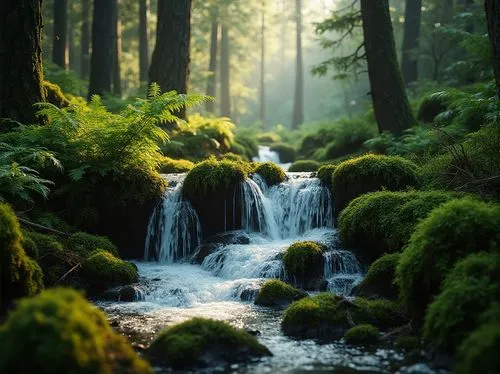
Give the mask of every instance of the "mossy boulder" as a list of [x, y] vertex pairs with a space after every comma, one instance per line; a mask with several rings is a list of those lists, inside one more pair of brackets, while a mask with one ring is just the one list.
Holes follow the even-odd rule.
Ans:
[[308, 241], [298, 242], [293, 244], [287, 249], [283, 258], [284, 265], [287, 276], [293, 284], [306, 289], [316, 289], [324, 274], [324, 258], [323, 253], [325, 248], [319, 243]]
[[417, 224], [423, 219], [435, 208], [446, 202], [456, 198], [458, 194], [441, 191], [416, 191], [402, 192], [378, 191], [363, 195], [351, 201], [339, 216], [339, 231], [341, 240], [344, 247], [357, 249], [359, 257], [368, 262], [375, 260], [383, 254], [401, 251], [408, 242]]
[[254, 171], [255, 173], [260, 175], [266, 182], [269, 187], [282, 183], [286, 180], [286, 174], [284, 170], [279, 166], [271, 162], [264, 162], [258, 164]]
[[398, 295], [398, 289], [394, 282], [396, 268], [400, 257], [400, 253], [394, 253], [390, 254], [386, 254], [381, 257], [371, 264], [363, 280], [355, 289], [355, 295], [373, 298], [378, 298], [397, 299]]
[[164, 174], [178, 173], [182, 173], [189, 172], [195, 165], [194, 163], [188, 160], [180, 159], [174, 159], [167, 157], [161, 158], [160, 167], [160, 172]]
[[332, 181], [333, 175], [337, 167], [337, 164], [328, 164], [322, 166], [318, 169], [317, 176], [321, 181], [324, 184], [330, 187], [332, 186]]
[[344, 338], [347, 343], [353, 345], [372, 345], [378, 342], [379, 336], [379, 332], [378, 328], [372, 325], [368, 324], [362, 324], [351, 328], [345, 333]]
[[33, 259], [38, 259], [39, 255], [40, 255], [37, 244], [29, 235], [29, 234], [26, 230], [22, 230], [22, 236], [21, 245], [25, 251], [26, 254]]
[[148, 349], [147, 355], [154, 364], [170, 367], [175, 369], [211, 367], [222, 364], [229, 364], [247, 361], [251, 359], [271, 355], [268, 349], [257, 341], [255, 337], [242, 330], [235, 328], [224, 322], [199, 318], [196, 318], [169, 328], [161, 332]]
[[336, 212], [340, 212], [355, 198], [366, 193], [377, 191], [384, 189], [391, 191], [405, 190], [409, 187], [415, 187], [419, 185], [418, 173], [418, 167], [413, 163], [401, 157], [393, 156], [371, 155], [371, 154], [345, 161], [338, 165], [333, 175], [333, 189], [335, 206]]
[[48, 102], [60, 108], [63, 108], [69, 106], [70, 102], [66, 96], [63, 93], [61, 89], [58, 85], [45, 80], [42, 84], [42, 87], [45, 92], [45, 96]]
[[457, 374], [470, 374], [481, 373], [494, 374], [499, 372], [500, 364], [500, 322], [487, 323], [482, 325], [471, 334], [467, 338], [460, 347], [458, 354], [459, 361], [454, 370]]
[[151, 367], [137, 355], [123, 337], [115, 333], [108, 323], [105, 315], [89, 303], [78, 292], [68, 289], [54, 289], [45, 291], [37, 297], [23, 299], [0, 328], [0, 373], [29, 373], [56, 374], [73, 373], [78, 374], [111, 373], [125, 372], [133, 374], [152, 373]]
[[500, 207], [472, 199], [467, 198], [449, 201], [434, 210], [418, 225], [401, 257], [396, 270], [396, 280], [399, 286], [401, 300], [408, 311], [416, 318], [422, 318], [429, 302], [440, 292], [442, 282], [457, 261], [472, 253], [476, 253], [480, 251], [498, 250], [500, 243]]
[[133, 264], [124, 261], [116, 257], [112, 254], [104, 250], [97, 250], [90, 254], [83, 266], [83, 277], [88, 283], [92, 291], [102, 291], [109, 288], [134, 283], [138, 281], [138, 276], [136, 268]]
[[256, 139], [259, 144], [265, 144], [269, 145], [271, 144], [278, 143], [281, 141], [281, 137], [277, 134], [272, 132], [267, 132], [257, 135]]
[[289, 168], [288, 172], [315, 172], [319, 169], [321, 165], [319, 162], [312, 160], [298, 160], [293, 163]]
[[294, 301], [298, 300], [307, 296], [305, 292], [279, 280], [268, 280], [263, 284], [258, 293], [255, 302], [256, 305], [281, 308], [287, 306]]
[[0, 313], [8, 308], [14, 300], [24, 296], [31, 296], [36, 294], [43, 289], [43, 274], [37, 262], [27, 256], [21, 244], [23, 239], [19, 223], [12, 209], [7, 204], [0, 204]]
[[422, 122], [427, 123], [432, 123], [438, 115], [446, 111], [450, 103], [450, 99], [449, 95], [446, 95], [446, 92], [438, 92], [424, 96], [419, 106], [417, 115], [417, 119]]
[[295, 161], [297, 157], [297, 153], [294, 147], [290, 145], [282, 143], [277, 143], [279, 144], [273, 144], [270, 148], [270, 150], [275, 152], [279, 154], [280, 163], [291, 163]]
[[36, 245], [38, 253], [42, 255], [49, 253], [59, 253], [65, 250], [59, 238], [53, 235], [45, 234], [38, 232], [24, 230], [22, 235], [27, 239], [32, 241]]
[[87, 258], [91, 253], [97, 249], [101, 249], [110, 253], [116, 257], [119, 257], [118, 251], [115, 245], [111, 241], [110, 239], [104, 236], [94, 235], [88, 233], [82, 232], [78, 232], [73, 234], [67, 239], [66, 244], [67, 249], [85, 258]]

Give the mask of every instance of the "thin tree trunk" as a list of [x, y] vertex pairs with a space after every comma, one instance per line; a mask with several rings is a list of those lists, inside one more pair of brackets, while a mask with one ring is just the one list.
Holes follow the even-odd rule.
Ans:
[[296, 46], [297, 50], [296, 55], [296, 73], [295, 90], [294, 109], [292, 123], [292, 129], [297, 129], [304, 121], [304, 105], [303, 92], [304, 88], [303, 77], [303, 67], [302, 44], [302, 5], [301, 0], [296, 0]]
[[42, 86], [42, 44], [41, 40], [42, 18], [42, 0], [3, 0], [0, 10], [0, 131], [9, 129], [9, 124], [2, 119], [9, 118], [27, 124], [36, 122], [34, 104], [45, 100], [45, 95]]
[[[265, 8], [262, 9], [261, 20], [261, 54], [260, 89], [260, 120], [262, 123], [264, 128], [267, 128], [266, 117], [266, 107], [265, 72], [265, 61], [266, 63], [265, 56], [266, 56], [265, 52]], [[265, 6], [265, 1], [263, 1], [263, 6]]]
[[[210, 74], [208, 78], [207, 85], [207, 90], [206, 92], [207, 96], [215, 97], [216, 93], [217, 62], [218, 44], [219, 30], [219, 26], [215, 19], [212, 23], [211, 32], [210, 52], [209, 71]], [[215, 113], [215, 103], [212, 101], [208, 101], [206, 104], [206, 108], [209, 113]]]
[[148, 41], [149, 43], [148, 32], [148, 23], [150, 8], [150, 4], [149, 0], [140, 0], [140, 4], [139, 10], [140, 14], [139, 19], [139, 59], [140, 81], [143, 82], [148, 82], [149, 57], [149, 48]]
[[68, 53], [67, 49], [68, 49], [67, 37], [68, 33], [68, 0], [54, 0], [54, 17], [53, 40], [53, 49], [52, 58], [53, 62], [62, 68], [67, 69], [68, 60], [67, 59]]
[[88, 79], [89, 75], [90, 61], [90, 12], [91, 4], [90, 0], [82, 0], [82, 16], [81, 39], [81, 54], [80, 77], [83, 79]]
[[113, 62], [113, 57], [115, 33], [115, 29], [113, 20], [115, 16], [116, 8], [116, 0], [94, 0], [92, 31], [92, 51], [90, 72], [89, 93], [88, 98], [95, 94], [102, 95], [105, 93], [111, 93]]
[[404, 29], [404, 37], [402, 49], [402, 72], [404, 81], [407, 85], [418, 80], [418, 51], [421, 28], [421, 16], [422, 0], [406, 0], [405, 20]]
[[497, 95], [500, 99], [500, 5], [497, 0], [485, 0], [485, 10], [487, 22], [489, 36], [492, 54], [493, 67], [497, 90]]
[[220, 101], [221, 107], [221, 116], [226, 117], [231, 117], [231, 108], [230, 85], [230, 51], [228, 29], [225, 25], [221, 25], [221, 36], [220, 69], [221, 103]]
[[122, 45], [122, 36], [120, 14], [119, 10], [120, 0], [116, 0], [115, 14], [113, 19], [114, 23], [115, 34], [114, 39], [113, 64], [113, 95], [121, 97], [122, 93], [121, 84], [121, 67]]
[[[190, 52], [190, 41], [191, 27], [190, 23], [191, 15], [191, 0], [159, 0], [158, 5], [157, 35], [155, 48], [153, 54], [149, 72], [150, 82], [157, 82], [160, 86], [163, 92], [168, 92], [174, 90], [182, 94], [187, 93], [187, 82], [189, 74]], [[182, 118], [185, 118], [185, 110], [177, 114]]]
[[380, 132], [388, 131], [394, 134], [399, 134], [405, 129], [415, 125], [416, 121], [411, 110], [405, 90], [397, 59], [392, 25], [389, 10], [388, 0], [361, 0], [361, 8], [366, 56], [368, 65], [368, 71], [371, 88], [371, 93], [375, 115]]

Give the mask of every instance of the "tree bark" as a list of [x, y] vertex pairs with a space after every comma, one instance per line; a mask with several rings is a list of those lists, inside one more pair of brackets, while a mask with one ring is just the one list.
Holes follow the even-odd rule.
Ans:
[[304, 121], [304, 111], [303, 92], [304, 88], [303, 79], [303, 66], [302, 43], [302, 0], [296, 0], [296, 7], [295, 11], [296, 15], [296, 70], [295, 89], [294, 108], [292, 122], [292, 129], [297, 129]]
[[221, 92], [220, 98], [221, 110], [220, 116], [231, 118], [231, 108], [230, 85], [230, 51], [228, 29], [225, 25], [221, 25], [221, 41], [220, 64], [220, 86]]
[[411, 110], [405, 90], [397, 59], [392, 25], [389, 10], [388, 0], [361, 0], [361, 9], [363, 25], [364, 41], [374, 111], [380, 132], [388, 131], [394, 134], [399, 134], [406, 128], [416, 125], [416, 121]]
[[485, 10], [487, 22], [489, 36], [492, 54], [493, 67], [497, 90], [497, 97], [500, 97], [500, 5], [497, 0], [485, 0]]
[[94, 0], [92, 31], [92, 51], [90, 71], [89, 93], [88, 97], [89, 101], [93, 94], [103, 95], [105, 93], [111, 93], [113, 62], [113, 57], [115, 33], [116, 33], [113, 20], [115, 16], [116, 8], [116, 0]]
[[[213, 20], [212, 22], [211, 33], [210, 50], [209, 71], [210, 75], [209, 75], [207, 83], [207, 90], [206, 92], [207, 96], [215, 97], [216, 93], [217, 64], [218, 44], [219, 30], [219, 26], [216, 20]], [[209, 113], [215, 113], [215, 103], [212, 101], [208, 101], [206, 104], [206, 108]]]
[[53, 62], [65, 70], [68, 64], [67, 57], [68, 53], [67, 52], [68, 45], [67, 41], [68, 29], [68, 4], [67, 0], [54, 0], [54, 15], [53, 38], [53, 49], [52, 58]]
[[122, 36], [120, 15], [119, 8], [120, 0], [115, 0], [116, 4], [114, 18], [113, 18], [115, 34], [114, 38], [113, 59], [113, 89], [112, 93], [116, 96], [121, 97], [122, 93], [121, 84], [121, 67], [122, 45]]
[[81, 53], [80, 74], [81, 79], [87, 79], [89, 75], [90, 61], [90, 9], [91, 5], [90, 0], [82, 0], [82, 15], [81, 38]]
[[402, 50], [402, 72], [404, 81], [406, 85], [417, 81], [418, 77], [418, 51], [421, 28], [421, 16], [422, 0], [406, 0], [405, 20], [404, 29], [404, 36]]
[[[153, 54], [149, 72], [150, 82], [154, 82], [158, 83], [164, 93], [174, 90], [181, 94], [187, 94], [187, 82], [189, 74], [190, 53], [191, 15], [191, 0], [159, 0], [158, 5], [157, 35], [155, 48]], [[182, 118], [185, 118], [185, 111], [176, 114]]]
[[42, 86], [43, 77], [42, 70], [42, 45], [41, 40], [42, 18], [42, 0], [3, 0], [0, 9], [0, 122], [2, 122], [0, 129], [7, 130], [9, 126], [2, 119], [9, 118], [27, 124], [36, 122], [34, 104], [45, 100], [45, 96]]
[[148, 80], [149, 59], [148, 30], [148, 23], [150, 8], [150, 4], [149, 0], [140, 0], [139, 7], [139, 59], [140, 81], [143, 82], [147, 82]]
[[266, 103], [265, 70], [266, 55], [265, 52], [265, 11], [264, 7], [265, 5], [265, 1], [263, 1], [263, 7], [261, 17], [261, 54], [260, 89], [260, 120], [262, 123], [264, 128], [267, 128], [266, 117]]

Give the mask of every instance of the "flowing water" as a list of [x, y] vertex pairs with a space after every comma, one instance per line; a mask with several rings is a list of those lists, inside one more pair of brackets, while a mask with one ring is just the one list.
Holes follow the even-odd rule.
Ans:
[[270, 161], [281, 166], [284, 170], [288, 170], [288, 169], [291, 165], [291, 163], [281, 163], [280, 158], [277, 152], [273, 151], [271, 151], [269, 146], [267, 146], [259, 145], [258, 157], [254, 157], [253, 161], [264, 162]]
[[[255, 306], [253, 300], [261, 284], [268, 278], [288, 279], [281, 260], [286, 248], [298, 240], [310, 240], [325, 244], [324, 289], [342, 295], [349, 295], [353, 287], [362, 280], [363, 270], [353, 253], [340, 247], [334, 225], [333, 205], [329, 190], [321, 185], [319, 180], [302, 173], [290, 173], [286, 182], [270, 188], [256, 175], [241, 185], [241, 210], [232, 214], [241, 214], [242, 230], [225, 234], [223, 239], [205, 258], [200, 266], [190, 263], [203, 239], [199, 220], [190, 203], [182, 200], [181, 192], [183, 176], [168, 176], [170, 187], [151, 219], [145, 251], [145, 261], [136, 263], [140, 275], [141, 301], [129, 303], [109, 302], [99, 304], [107, 311], [114, 326], [129, 335], [132, 341], [146, 346], [158, 331], [165, 327], [193, 317], [207, 317], [226, 321], [235, 326], [258, 332], [258, 338], [274, 355], [261, 361], [232, 366], [229, 371], [248, 373], [277, 371], [288, 372], [348, 370], [343, 372], [388, 372], [392, 364], [402, 359], [402, 355], [390, 350], [379, 349], [368, 351], [348, 347], [342, 341], [330, 344], [320, 344], [312, 340], [297, 341], [284, 336], [280, 329], [281, 312]], [[151, 257], [158, 260], [151, 263]], [[207, 371], [216, 371], [216, 367]]]

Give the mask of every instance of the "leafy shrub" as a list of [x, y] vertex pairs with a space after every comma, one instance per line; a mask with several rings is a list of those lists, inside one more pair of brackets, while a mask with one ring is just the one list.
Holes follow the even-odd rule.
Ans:
[[385, 254], [370, 265], [368, 271], [363, 280], [356, 288], [356, 295], [371, 297], [375, 296], [392, 299], [396, 299], [398, 294], [397, 287], [393, 284], [397, 265], [400, 258], [400, 253], [393, 253], [391, 254]]
[[164, 174], [177, 173], [182, 173], [190, 171], [194, 166], [195, 164], [188, 160], [176, 160], [168, 157], [164, 157], [161, 162], [160, 167], [160, 172]]
[[376, 135], [377, 131], [375, 124], [362, 118], [356, 118], [354, 119], [344, 119], [337, 122], [330, 128], [333, 134], [333, 139], [327, 144], [325, 154], [324, 156], [327, 161], [358, 152], [362, 149], [364, 142]]
[[252, 358], [270, 355], [268, 349], [259, 343], [256, 338], [244, 331], [235, 328], [224, 322], [199, 318], [195, 318], [169, 328], [161, 332], [148, 349], [147, 355], [154, 362], [177, 369], [189, 367], [203, 367], [212, 366], [218, 362], [229, 363], [240, 362]]
[[225, 153], [230, 151], [235, 138], [234, 133], [235, 125], [226, 118], [209, 118], [203, 117], [198, 114], [188, 116], [190, 129], [207, 137], [214, 140], [218, 143], [218, 148], [221, 153]]
[[[235, 144], [239, 144], [245, 148], [245, 153], [246, 157], [250, 160], [258, 155], [258, 143], [256, 139], [253, 135], [244, 133], [237, 132], [235, 139]], [[238, 153], [240, 152], [236, 152], [234, 153]]]
[[308, 280], [320, 277], [323, 275], [324, 260], [323, 253], [324, 249], [320, 244], [309, 241], [293, 243], [286, 251], [283, 260], [287, 275], [297, 283], [302, 284]]
[[434, 296], [438, 294], [443, 280], [455, 263], [462, 258], [471, 253], [498, 248], [500, 241], [500, 234], [497, 229], [500, 225], [500, 211], [499, 207], [471, 199], [458, 199], [447, 202], [434, 210], [418, 225], [401, 257], [396, 270], [396, 277], [400, 290], [400, 296], [403, 303], [410, 312], [417, 318], [422, 318], [427, 306]]
[[133, 265], [113, 256], [113, 254], [99, 249], [91, 253], [83, 267], [83, 276], [93, 290], [102, 290], [116, 286], [124, 285], [137, 282], [138, 278], [137, 270]]
[[289, 168], [289, 172], [313, 172], [317, 171], [320, 167], [321, 166], [317, 161], [309, 160], [298, 160], [300, 161], [295, 161]]
[[104, 236], [93, 235], [83, 232], [78, 232], [71, 235], [66, 242], [67, 249], [74, 252], [83, 257], [86, 258], [94, 251], [97, 249], [103, 250], [108, 252], [114, 256], [119, 257], [118, 251], [116, 246], [112, 243], [110, 239]]
[[483, 324], [466, 339], [460, 347], [458, 355], [459, 363], [456, 365], [455, 372], [461, 374], [484, 373], [494, 374], [500, 366], [500, 356], [498, 353], [500, 349], [500, 323], [493, 323]]
[[58, 85], [45, 80], [42, 84], [43, 90], [45, 91], [45, 95], [48, 102], [54, 105], [59, 108], [61, 108], [69, 106], [70, 102], [63, 93], [61, 89]]
[[333, 185], [332, 184], [332, 181], [333, 175], [338, 165], [334, 164], [327, 164], [329, 165], [324, 165], [320, 167], [317, 173], [317, 177], [325, 184], [329, 186]]
[[324, 149], [327, 145], [330, 142], [334, 139], [334, 135], [331, 130], [331, 129], [323, 127], [323, 128], [318, 129], [318, 131], [314, 133], [306, 135], [302, 140], [301, 144], [299, 148], [298, 153], [301, 157], [308, 158], [312, 157], [316, 150], [320, 149]]
[[234, 142], [231, 147], [231, 148], [230, 152], [241, 157], [246, 161], [250, 161], [248, 160], [252, 159], [248, 157], [248, 153], [249, 153], [246, 147], [243, 145], [237, 142]]
[[4, 325], [0, 326], [0, 348], [2, 352], [0, 359], [0, 373], [29, 373], [33, 372], [50, 374], [77, 373], [82, 374], [124, 372], [137, 374], [152, 373], [150, 366], [137, 355], [122, 336], [116, 334], [108, 324], [106, 316], [75, 291], [67, 289], [51, 289], [34, 298], [23, 299], [16, 310], [10, 314]]
[[271, 162], [265, 162], [263, 163], [259, 163], [257, 167], [255, 168], [254, 172], [258, 174], [263, 177], [266, 182], [268, 186], [273, 186], [281, 183], [286, 180], [286, 174], [283, 169], [279, 166]]
[[38, 252], [43, 255], [52, 252], [58, 253], [59, 252], [63, 252], [64, 248], [60, 240], [55, 236], [32, 231], [24, 231], [23, 235], [27, 238], [31, 240], [35, 243]]
[[255, 302], [256, 305], [259, 305], [271, 307], [282, 307], [287, 305], [294, 301], [307, 296], [306, 293], [287, 284], [279, 280], [273, 279], [265, 282], [260, 289]]
[[423, 97], [418, 109], [417, 119], [425, 123], [432, 123], [438, 115], [446, 111], [451, 102], [452, 102], [454, 97], [452, 92], [445, 91], [441, 91], [427, 95]]
[[279, 144], [273, 144], [270, 148], [270, 150], [275, 152], [278, 153], [279, 157], [281, 163], [289, 163], [294, 162], [297, 156], [296, 151], [294, 147], [290, 145], [282, 143], [277, 143]]
[[281, 141], [281, 137], [277, 134], [272, 132], [265, 132], [258, 135], [257, 135], [256, 139], [258, 143], [263, 144], [269, 144], [278, 143]]
[[51, 61], [46, 59], [43, 63], [43, 70], [44, 78], [48, 81], [59, 86], [62, 91], [68, 94], [75, 96], [81, 96], [86, 95], [88, 90], [86, 82], [80, 79], [76, 73], [72, 70], [63, 69]]
[[345, 340], [348, 344], [357, 345], [370, 345], [375, 343], [378, 341], [379, 331], [375, 326], [368, 324], [357, 325], [357, 326], [353, 327], [346, 332], [344, 336]]

